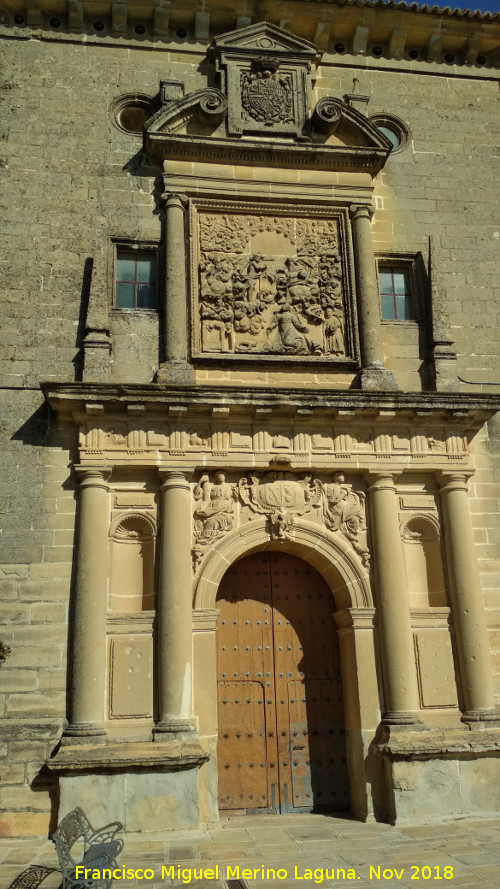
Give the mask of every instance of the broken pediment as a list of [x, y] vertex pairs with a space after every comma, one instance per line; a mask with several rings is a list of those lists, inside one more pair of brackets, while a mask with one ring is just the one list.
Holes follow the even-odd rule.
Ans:
[[225, 117], [227, 110], [227, 101], [225, 96], [220, 90], [207, 88], [198, 90], [175, 101], [171, 101], [166, 104], [147, 122], [146, 130], [150, 146], [154, 145], [158, 138], [169, 134], [206, 135], [218, 127]]
[[[312, 115], [312, 125], [313, 133], [325, 135], [327, 143], [340, 144], [353, 147], [358, 146], [363, 147], [380, 148], [384, 150], [391, 149], [391, 144], [387, 138], [374, 123], [363, 114], [345, 102], [335, 97], [323, 97], [317, 104]], [[330, 139], [334, 136], [335, 140]]]
[[312, 108], [312, 72], [320, 57], [315, 46], [267, 23], [261, 23], [220, 36], [213, 41], [208, 51], [208, 59], [214, 67], [217, 87], [198, 90], [186, 96], [164, 99], [162, 107], [145, 125], [145, 152], [159, 160], [196, 158], [241, 164], [286, 167], [304, 166], [327, 170], [361, 170], [375, 175], [383, 166], [391, 150], [391, 145], [374, 124], [349, 103], [334, 97], [323, 98]]

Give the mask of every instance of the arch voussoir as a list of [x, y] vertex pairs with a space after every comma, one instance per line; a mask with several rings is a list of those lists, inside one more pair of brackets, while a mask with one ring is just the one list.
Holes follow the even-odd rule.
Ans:
[[310, 522], [297, 519], [294, 523], [291, 539], [277, 541], [270, 539], [265, 523], [260, 518], [230, 532], [218, 541], [202, 562], [201, 570], [194, 589], [193, 606], [197, 609], [211, 609], [215, 607], [218, 587], [226, 571], [231, 564], [244, 556], [260, 550], [274, 550], [293, 554], [307, 562], [320, 573], [331, 590], [337, 609], [373, 607], [373, 599], [367, 570], [342, 535], [331, 533]]

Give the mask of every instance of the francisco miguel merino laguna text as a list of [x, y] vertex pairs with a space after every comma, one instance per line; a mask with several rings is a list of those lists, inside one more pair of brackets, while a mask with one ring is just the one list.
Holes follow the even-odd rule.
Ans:
[[[326, 879], [345, 880], [357, 880], [361, 878], [352, 867], [340, 868], [304, 868], [299, 873], [299, 868], [295, 865], [292, 873], [286, 868], [269, 868], [262, 866], [255, 868], [245, 868], [238, 865], [221, 867], [217, 865], [210, 867], [186, 868], [179, 865], [161, 866], [161, 878], [171, 880], [176, 879], [186, 884], [196, 880], [242, 879], [251, 880], [283, 880], [290, 878], [299, 881], [308, 879], [320, 884]], [[108, 879], [123, 880], [132, 878], [151, 880], [160, 875], [152, 868], [88, 868], [80, 865], [76, 867], [75, 879]], [[411, 880], [452, 880], [454, 875], [453, 866], [410, 865]], [[382, 880], [401, 879], [407, 868], [384, 868], [380, 865], [369, 865], [369, 880]]]
[[[225, 879], [237, 879], [284, 880], [289, 878], [289, 870], [284, 868], [270, 868], [262, 866], [255, 868], [243, 868], [238, 865], [221, 868], [217, 865], [211, 867], [187, 868], [177, 865], [161, 866], [161, 879], [176, 879], [184, 883], [189, 883], [195, 880], [216, 880], [223, 879], [224, 875], [220, 872], [225, 870]], [[116, 880], [135, 879], [153, 879], [160, 875], [151, 868], [90, 868], [82, 866], [77, 866], [75, 875], [75, 879], [112, 879]], [[300, 873], [296, 865], [290, 877], [297, 880], [307, 879], [319, 883], [326, 879], [338, 879], [357, 880], [358, 876], [352, 867], [344, 868], [332, 868], [302, 869]]]

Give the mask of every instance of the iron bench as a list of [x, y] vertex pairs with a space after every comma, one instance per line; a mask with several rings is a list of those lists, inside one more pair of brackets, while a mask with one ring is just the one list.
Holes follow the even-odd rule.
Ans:
[[54, 868], [38, 864], [36, 865], [31, 865], [15, 878], [8, 888], [9, 889], [37, 889], [43, 880], [51, 873], [58, 871]]
[[[117, 867], [116, 859], [123, 848], [123, 841], [114, 837], [124, 827], [120, 822], [113, 822], [95, 831], [81, 808], [77, 807], [63, 819], [63, 820], [52, 836], [58, 856], [63, 880], [62, 889], [109, 889], [113, 877], [108, 873]], [[99, 871], [100, 875], [106, 870], [109, 875], [92, 878], [92, 872]], [[80, 852], [76, 854], [72, 849], [75, 845], [80, 847]]]

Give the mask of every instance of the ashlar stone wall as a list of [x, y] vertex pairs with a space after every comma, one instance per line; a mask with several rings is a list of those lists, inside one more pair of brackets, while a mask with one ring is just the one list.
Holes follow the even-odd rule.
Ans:
[[[77, 460], [77, 442], [70, 425], [57, 425], [38, 390], [40, 380], [81, 380], [83, 340], [92, 267], [112, 301], [111, 239], [161, 242], [160, 170], [141, 156], [141, 140], [117, 129], [108, 110], [115, 99], [126, 93], [157, 94], [160, 78], [184, 81], [186, 93], [205, 86], [204, 47], [154, 49], [88, 45], [51, 38], [3, 41], [4, 74], [0, 89], [5, 132], [0, 151], [3, 184], [2, 319], [0, 358], [3, 407], [1, 456], [5, 489], [0, 580], [1, 613], [0, 640], [10, 649], [1, 668], [0, 714], [2, 718], [0, 758], [5, 833], [44, 835], [57, 809], [56, 788], [41, 770], [60, 734], [66, 714], [66, 660], [68, 641], [68, 616], [74, 548], [75, 483], [70, 466]], [[432, 296], [442, 306], [455, 342], [460, 391], [500, 391], [499, 365], [498, 304], [500, 293], [498, 269], [499, 100], [498, 80], [491, 71], [455, 75], [435, 64], [430, 75], [423, 66], [405, 72], [369, 61], [352, 69], [324, 56], [316, 84], [316, 97], [351, 93], [353, 77], [359, 78], [359, 91], [370, 96], [368, 114], [384, 112], [399, 116], [410, 130], [407, 148], [393, 155], [374, 183], [374, 247], [379, 253], [421, 253], [429, 277], [429, 237], [432, 241]], [[500, 450], [500, 424], [492, 420], [472, 444], [477, 469], [470, 487], [470, 504], [490, 630], [496, 685], [500, 697], [500, 544], [498, 537], [499, 492], [495, 472]], [[144, 314], [109, 313], [113, 381], [147, 383], [153, 379], [162, 353], [158, 317]], [[417, 390], [430, 379], [426, 361], [427, 337], [414, 322], [395, 324], [383, 323], [384, 354], [402, 389]], [[325, 385], [347, 387], [351, 380], [318, 370], [268, 371], [217, 369], [197, 372], [199, 382], [314, 387]]]

